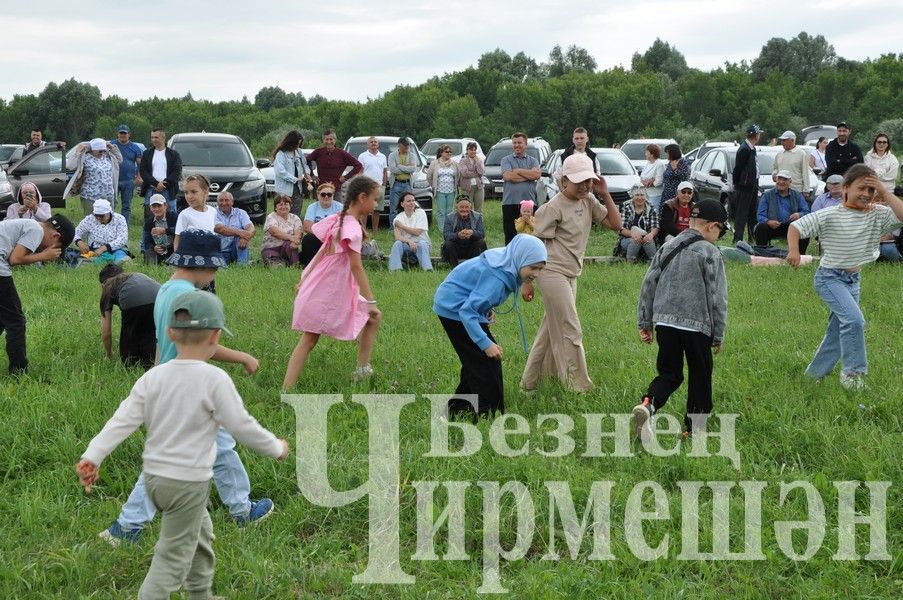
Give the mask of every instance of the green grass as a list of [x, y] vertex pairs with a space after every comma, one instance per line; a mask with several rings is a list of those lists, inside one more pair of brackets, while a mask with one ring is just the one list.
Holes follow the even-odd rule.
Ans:
[[[801, 374], [822, 336], [827, 311], [812, 289], [813, 266], [799, 270], [728, 265], [730, 312], [724, 351], [714, 359], [715, 412], [739, 414], [736, 437], [742, 466], [736, 471], [726, 458], [652, 457], [635, 444], [631, 458], [581, 456], [587, 445], [581, 413], [628, 413], [653, 375], [656, 349], [640, 343], [635, 330], [635, 306], [644, 265], [589, 264], [579, 281], [578, 302], [594, 393], [579, 396], [548, 382], [533, 399], [520, 396], [516, 386], [525, 361], [514, 316], [503, 316], [493, 330], [505, 351], [506, 405], [531, 423], [531, 434], [511, 438], [549, 449], [555, 444], [536, 427], [537, 414], [565, 413], [575, 417], [576, 452], [563, 458], [497, 456], [488, 445], [489, 423], [480, 423], [484, 449], [468, 459], [424, 458], [430, 443], [426, 400], [403, 410], [401, 428], [401, 555], [403, 568], [418, 579], [410, 586], [360, 586], [350, 581], [367, 563], [367, 501], [332, 509], [312, 505], [297, 490], [295, 462], [278, 463], [240, 448], [256, 496], [271, 496], [279, 509], [269, 520], [244, 532], [236, 528], [217, 499], [213, 505], [217, 567], [214, 590], [230, 598], [474, 598], [482, 577], [482, 499], [476, 481], [522, 481], [534, 497], [537, 529], [525, 560], [501, 563], [501, 577], [512, 598], [895, 598], [903, 594], [900, 473], [903, 456], [901, 428], [903, 271], [897, 266], [876, 263], [863, 271], [862, 306], [868, 320], [869, 390], [856, 396], [843, 391], [835, 375], [816, 386]], [[97, 268], [86, 266], [73, 271], [55, 267], [16, 270], [16, 283], [26, 311], [32, 375], [19, 381], [0, 377], [0, 598], [133, 598], [149, 566], [160, 521], [149, 528], [139, 545], [112, 549], [95, 536], [115, 518], [140, 469], [143, 434], [137, 433], [106, 459], [94, 494], [83, 495], [72, 467], [87, 444], [108, 419], [140, 373], [103, 357], [99, 330]], [[431, 309], [432, 293], [447, 271], [388, 273], [383, 264], [369, 266], [369, 276], [384, 315], [373, 360], [378, 375], [368, 386], [350, 383], [356, 346], [324, 339], [314, 352], [297, 388], [300, 393], [448, 393], [454, 389], [459, 365]], [[295, 418], [292, 408], [280, 402], [279, 390], [287, 359], [299, 336], [289, 326], [298, 271], [254, 267], [222, 270], [216, 281], [234, 337], [226, 344], [252, 353], [262, 362], [260, 372], [249, 378], [238, 367], [227, 366], [251, 413], [278, 435], [294, 440]], [[682, 561], [679, 481], [764, 480], [762, 561]], [[575, 561], [568, 556], [563, 539], [556, 540], [560, 562], [540, 560], [548, 548], [547, 480], [568, 480], [579, 516], [593, 480], [613, 480], [611, 522], [613, 561], [588, 561], [589, 539]], [[887, 522], [889, 561], [835, 561], [837, 499], [831, 481], [890, 480]], [[471, 481], [466, 500], [468, 561], [411, 561], [416, 548], [416, 496], [412, 481]], [[793, 562], [778, 550], [773, 522], [806, 518], [805, 502], [798, 492], [782, 507], [777, 500], [780, 481], [811, 481], [825, 501], [828, 528], [821, 549], [810, 562]], [[644, 479], [658, 482], [667, 491], [671, 520], [645, 525], [650, 546], [670, 535], [669, 556], [647, 563], [632, 557], [624, 538], [624, 506], [630, 489]], [[345, 490], [367, 480], [365, 411], [351, 402], [330, 414], [331, 485]], [[742, 496], [734, 494], [731, 511], [731, 549], [739, 551], [742, 538]], [[501, 243], [498, 202], [486, 203], [490, 246]], [[610, 254], [615, 234], [594, 231], [588, 254]], [[541, 301], [523, 307], [528, 336], [533, 336], [543, 313]], [[712, 539], [711, 505], [703, 494], [701, 547]], [[509, 509], [501, 517], [503, 547], [513, 544], [515, 522]], [[683, 414], [686, 387], [673, 396], [665, 412]], [[130, 266], [163, 281], [169, 270], [136, 264]], [[864, 555], [867, 527], [857, 527], [858, 551]], [[388, 233], [377, 236], [384, 253], [388, 251]], [[442, 532], [436, 537], [439, 555], [446, 542]], [[445, 499], [437, 494], [437, 515]]]

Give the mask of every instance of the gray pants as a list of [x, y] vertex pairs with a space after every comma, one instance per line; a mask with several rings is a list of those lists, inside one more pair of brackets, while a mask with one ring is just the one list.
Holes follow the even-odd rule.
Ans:
[[215, 558], [212, 546], [213, 533], [211, 520], [206, 508], [210, 489], [210, 481], [192, 482], [176, 480], [145, 473], [145, 484], [149, 498], [162, 513], [161, 530], [150, 568], [139, 591], [139, 600], [168, 600], [171, 593], [179, 590], [183, 582], [191, 600], [205, 599], [209, 597], [214, 572]]
[[656, 244], [654, 240], [650, 242], [641, 244], [633, 240], [632, 238], [622, 237], [620, 241], [621, 248], [625, 253], [627, 260], [636, 260], [639, 256], [640, 250], [643, 250], [649, 259], [653, 258], [657, 249]]

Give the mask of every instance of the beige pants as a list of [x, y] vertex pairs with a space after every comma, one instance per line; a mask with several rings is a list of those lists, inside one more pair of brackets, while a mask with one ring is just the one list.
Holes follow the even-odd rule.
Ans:
[[544, 306], [544, 316], [529, 355], [520, 384], [523, 389], [533, 390], [541, 378], [547, 376], [555, 376], [569, 389], [580, 392], [592, 390], [593, 383], [588, 374], [582, 339], [582, 328], [576, 308], [576, 279], [548, 270], [543, 270], [537, 278], [536, 282], [542, 294]]

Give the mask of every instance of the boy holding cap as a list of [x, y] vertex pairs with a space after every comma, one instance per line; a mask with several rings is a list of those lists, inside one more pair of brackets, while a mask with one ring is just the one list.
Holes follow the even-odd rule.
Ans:
[[63, 249], [69, 246], [74, 236], [74, 227], [68, 219], [61, 215], [55, 215], [43, 223], [29, 219], [0, 220], [0, 334], [6, 331], [6, 350], [9, 361], [8, 369], [11, 374], [26, 373], [28, 365], [26, 346], [26, 321], [12, 276], [11, 266], [32, 264], [38, 262], [55, 260], [59, 258]]
[[195, 290], [180, 295], [172, 301], [168, 310], [167, 338], [177, 347], [177, 358], [152, 369], [140, 378], [104, 428], [90, 443], [77, 466], [78, 475], [87, 492], [98, 477], [98, 468], [105, 457], [142, 424], [146, 427], [146, 440], [142, 454], [148, 498], [162, 513], [162, 525], [151, 566], [139, 591], [139, 598], [167, 598], [184, 584], [190, 598], [209, 597], [214, 571], [213, 532], [207, 505], [217, 449], [218, 430], [226, 426], [245, 444], [261, 454], [282, 460], [289, 454], [288, 444], [265, 429], [248, 413], [228, 374], [207, 362], [218, 353], [221, 332], [231, 335], [226, 327], [222, 302], [212, 293]]
[[[178, 357], [178, 348], [168, 334], [174, 303], [182, 294], [210, 286], [218, 268], [226, 266], [221, 254], [219, 236], [209, 231], [192, 229], [183, 232], [180, 248], [165, 262], [177, 268], [171, 278], [161, 286], [155, 301], [154, 315], [157, 337], [157, 364], [164, 364]], [[250, 498], [250, 481], [241, 459], [235, 451], [235, 440], [226, 429], [220, 428], [217, 433], [213, 480], [222, 501], [228, 508], [234, 520], [241, 526], [266, 518], [274, 509], [273, 502], [266, 497], [254, 502]], [[145, 477], [142, 472], [117, 519], [98, 535], [116, 547], [121, 540], [136, 541], [143, 529], [156, 515], [156, 506], [147, 494]], [[217, 344], [210, 357], [217, 361], [241, 364], [249, 375], [255, 373], [259, 367], [257, 359], [247, 353], [227, 348]]]
[[113, 212], [110, 202], [104, 198], [93, 201], [93, 214], [84, 217], [75, 230], [75, 242], [84, 257], [96, 263], [119, 263], [131, 259], [128, 250], [128, 226], [123, 216]]
[[689, 227], [662, 247], [653, 259], [643, 280], [637, 311], [637, 320], [640, 339], [645, 343], [652, 343], [654, 324], [658, 343], [657, 374], [640, 402], [633, 410], [635, 430], [644, 443], [653, 436], [652, 417], [668, 400], [670, 396], [683, 382], [683, 362], [686, 355], [688, 370], [687, 409], [684, 420], [686, 435], [691, 434], [694, 426], [705, 431], [705, 421], [712, 408], [712, 347], [717, 354], [722, 348], [727, 315], [727, 285], [721, 253], [714, 244], [726, 231], [727, 212], [716, 200], [702, 200], [694, 205], [690, 215]]
[[150, 214], [145, 221], [143, 239], [149, 240], [148, 247], [142, 249], [146, 264], [158, 264], [167, 260], [172, 253], [175, 230], [178, 214], [168, 209], [168, 204], [163, 194], [153, 194], [149, 201]]

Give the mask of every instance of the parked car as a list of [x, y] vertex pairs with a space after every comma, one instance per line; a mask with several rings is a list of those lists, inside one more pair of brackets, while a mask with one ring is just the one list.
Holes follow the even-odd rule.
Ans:
[[657, 144], [660, 148], [660, 161], [666, 161], [665, 146], [678, 143], [673, 139], [668, 139], [659, 138], [655, 139], [629, 139], [622, 144], [620, 148], [627, 156], [633, 165], [638, 175], [647, 164], [645, 156], [645, 149], [648, 144]]
[[20, 160], [23, 156], [25, 146], [21, 144], [2, 144], [0, 147], [0, 167], [12, 164]]
[[[204, 175], [210, 182], [208, 204], [216, 207], [216, 196], [223, 191], [230, 191], [234, 198], [234, 205], [246, 211], [251, 219], [257, 223], [262, 223], [266, 216], [266, 192], [265, 181], [248, 147], [240, 137], [231, 134], [203, 132], [199, 133], [181, 133], [173, 135], [168, 141], [168, 146], [179, 153], [183, 164], [183, 176], [199, 173]], [[181, 209], [187, 206], [182, 188], [181, 182], [176, 204]]]
[[35, 150], [20, 160], [3, 168], [4, 175], [7, 185], [0, 184], [0, 208], [3, 212], [0, 219], [4, 217], [7, 208], [14, 200], [22, 183], [27, 180], [35, 183], [41, 193], [42, 200], [48, 202], [52, 208], [65, 208], [63, 194], [71, 173], [67, 173], [65, 147], [61, 142], [56, 142]]
[[[591, 148], [596, 154], [597, 171], [605, 178], [612, 200], [619, 206], [624, 202], [630, 199], [630, 190], [636, 185], [641, 185], [641, 180], [627, 156], [620, 149], [604, 148]], [[544, 174], [548, 179], [546, 186], [547, 197], [551, 198], [559, 192], [558, 174], [561, 168], [563, 149], [559, 149], [554, 151], [542, 169]]]
[[683, 155], [684, 159], [692, 166], [695, 161], [700, 159], [710, 151], [716, 148], [733, 148], [735, 152], [739, 145], [737, 142], [729, 142], [707, 141], [706, 142]]
[[[736, 160], [736, 152], [730, 148], [716, 148], [708, 153], [700, 160], [695, 163], [691, 175], [691, 181], [695, 187], [699, 198], [719, 201], [732, 214], [732, 208], [729, 201], [734, 191], [732, 174]], [[774, 187], [772, 172], [775, 157], [783, 148], [768, 146], [756, 146], [757, 163], [759, 170], [759, 190], [760, 194]], [[811, 187], [810, 200], [824, 191], [825, 185], [810, 168], [809, 174]]]
[[815, 145], [820, 136], [825, 136], [830, 141], [836, 137], [837, 127], [832, 125], [814, 125], [806, 127], [801, 130], [802, 138], [800, 145]]
[[468, 144], [472, 142], [477, 144], [477, 154], [480, 158], [485, 160], [485, 155], [478, 141], [472, 138], [430, 138], [421, 149], [422, 152], [426, 157], [428, 167], [436, 157], [436, 154], [439, 148], [445, 145], [449, 145], [452, 150], [452, 159], [456, 161], [460, 160], [464, 156]]
[[[426, 176], [426, 158], [412, 139], [407, 137], [409, 145], [409, 154], [414, 160], [419, 168], [411, 175], [411, 182], [412, 190], [419, 205], [427, 214], [429, 223], [432, 217], [433, 191]], [[358, 136], [347, 139], [344, 149], [356, 158], [363, 152], [367, 150], [369, 136]], [[400, 136], [375, 136], [379, 143], [379, 149], [388, 159], [389, 154], [395, 150]], [[388, 224], [389, 205], [388, 205], [389, 193], [388, 185], [385, 190], [386, 204], [381, 214], [381, 222]]]
[[[511, 138], [507, 137], [501, 139], [491, 148], [484, 161], [485, 171], [485, 176], [488, 181], [484, 181], [485, 198], [496, 197], [502, 197], [504, 182], [501, 173], [501, 159], [513, 153]], [[552, 152], [550, 145], [541, 137], [528, 138], [527, 149], [527, 154], [537, 159], [541, 167], [545, 164]], [[536, 182], [537, 192], [537, 204], [540, 205], [546, 201], [546, 188], [549, 177], [544, 175]]]
[[[273, 197], [275, 194], [275, 172], [270, 159], [257, 159], [256, 163], [265, 180], [265, 182], [267, 197]], [[302, 149], [303, 157], [306, 158], [314, 149]], [[314, 174], [316, 171], [314, 168]]]

